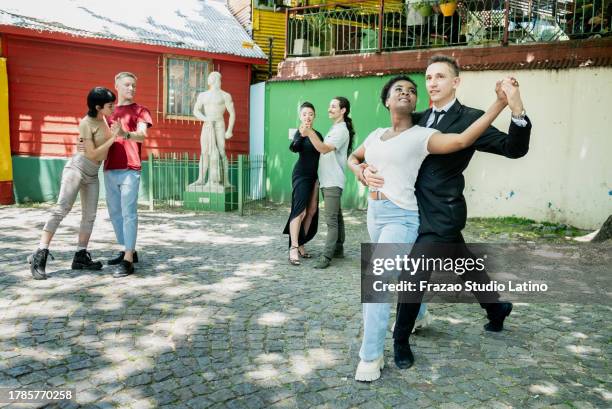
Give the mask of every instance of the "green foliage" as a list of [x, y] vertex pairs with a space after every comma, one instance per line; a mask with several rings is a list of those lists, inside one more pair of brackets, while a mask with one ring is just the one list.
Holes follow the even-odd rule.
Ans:
[[575, 237], [583, 235], [588, 232], [575, 227], [561, 223], [539, 222], [531, 219], [516, 217], [502, 217], [500, 218], [470, 218], [468, 223], [479, 231], [481, 236], [486, 237], [493, 235], [504, 235], [524, 240], [549, 239], [565, 239], [565, 237]]

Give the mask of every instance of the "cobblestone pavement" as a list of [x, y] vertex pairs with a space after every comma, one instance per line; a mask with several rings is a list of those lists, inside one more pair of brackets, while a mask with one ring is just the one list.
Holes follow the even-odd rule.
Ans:
[[[557, 304], [518, 304], [501, 334], [483, 332], [484, 315], [478, 305], [430, 304], [434, 322], [411, 339], [416, 357], [415, 367], [401, 371], [393, 365], [391, 337], [386, 338], [386, 366], [380, 380], [369, 385], [352, 380], [358, 360], [361, 319], [359, 288], [359, 243], [366, 238], [364, 211], [347, 212], [347, 258], [335, 261], [329, 270], [313, 270], [314, 258], [297, 267], [287, 265], [286, 236], [279, 235], [288, 214], [287, 208], [263, 211], [244, 218], [236, 214], [141, 212], [138, 245], [141, 261], [134, 276], [117, 280], [110, 277], [108, 267], [96, 273], [70, 270], [80, 213], [74, 210], [61, 226], [50, 250], [56, 259], [48, 263], [49, 280], [32, 280], [25, 259], [36, 245], [48, 210], [41, 208], [2, 207], [0, 211], [0, 386], [30, 388], [75, 387], [77, 400], [47, 407], [195, 408], [322, 407], [406, 408], [527, 407], [588, 408], [612, 406], [611, 375], [607, 359], [611, 351], [610, 307]], [[95, 258], [109, 258], [116, 249], [106, 209], [100, 209], [90, 250]], [[315, 253], [323, 247], [321, 234], [310, 247]], [[37, 407], [24, 404], [10, 407]]]

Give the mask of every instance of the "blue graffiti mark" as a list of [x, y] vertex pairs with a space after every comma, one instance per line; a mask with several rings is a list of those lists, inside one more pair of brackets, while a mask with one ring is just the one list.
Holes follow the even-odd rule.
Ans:
[[548, 208], [551, 208], [552, 207], [552, 203], [550, 202], [548, 202]]
[[511, 198], [515, 195], [515, 192], [514, 191], [510, 191], [506, 198], [506, 200], [510, 199]]
[[612, 190], [609, 190], [608, 195], [611, 196], [612, 196]]

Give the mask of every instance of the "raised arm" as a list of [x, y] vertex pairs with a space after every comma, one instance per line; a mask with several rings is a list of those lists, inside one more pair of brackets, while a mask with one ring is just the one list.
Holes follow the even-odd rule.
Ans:
[[144, 142], [144, 141], [147, 136], [147, 131], [150, 125], [150, 116], [147, 111], [146, 115], [138, 121], [136, 131], [126, 131], [122, 128], [121, 124], [118, 120], [112, 125], [111, 129], [112, 133], [117, 135], [126, 139], [130, 139], [140, 143]]
[[[477, 139], [473, 146], [476, 150], [480, 151], [504, 156], [508, 158], [519, 158], [525, 155], [529, 149], [530, 135], [532, 126], [530, 120], [525, 114], [523, 104], [517, 80], [512, 77], [513, 83], [517, 87], [510, 87], [503, 85], [506, 89], [508, 102], [508, 106], [512, 112], [512, 116], [509, 128], [507, 133], [503, 132], [492, 126], [487, 129], [480, 138]], [[469, 115], [478, 115], [480, 111], [473, 110]]]
[[314, 147], [319, 153], [324, 154], [332, 151], [336, 149], [336, 147], [325, 143], [320, 140], [312, 128], [301, 125], [298, 131], [304, 136], [308, 137]]
[[96, 147], [94, 144], [90, 129], [86, 125], [83, 121], [79, 126], [79, 131], [80, 137], [83, 141], [84, 150], [84, 154], [87, 159], [94, 161], [100, 161], [105, 160], [109, 149], [116, 139], [116, 133], [112, 133], [105, 120], [104, 122], [103, 129], [106, 139], [100, 146]]
[[296, 131], [294, 135], [293, 139], [289, 147], [290, 150], [295, 153], [303, 151], [304, 146], [304, 142], [306, 138], [306, 137], [301, 135], [299, 131]]
[[[472, 145], [487, 129], [507, 104], [504, 93], [498, 93], [496, 101], [492, 104], [485, 114], [469, 126], [466, 130], [459, 134], [453, 133], [448, 134], [438, 133], [433, 134], [429, 139], [427, 148], [429, 153], [434, 154], [446, 154], [458, 151], [466, 148]], [[500, 86], [499, 82], [496, 87]]]

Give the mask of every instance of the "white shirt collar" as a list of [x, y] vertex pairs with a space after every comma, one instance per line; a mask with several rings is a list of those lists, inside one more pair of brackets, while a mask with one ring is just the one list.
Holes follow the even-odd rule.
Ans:
[[438, 111], [444, 110], [444, 111], [448, 112], [450, 108], [454, 105], [457, 100], [457, 98], [454, 98], [454, 99], [440, 109], [438, 109], [433, 106], [432, 107], [432, 113]]

